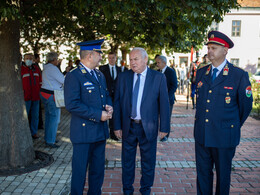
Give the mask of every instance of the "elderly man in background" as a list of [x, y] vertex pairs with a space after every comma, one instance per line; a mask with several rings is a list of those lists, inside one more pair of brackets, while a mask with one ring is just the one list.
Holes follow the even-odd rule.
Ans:
[[[154, 60], [156, 60], [157, 66], [159, 69], [159, 71], [163, 73], [166, 77], [168, 92], [169, 101], [170, 109], [170, 120], [171, 122], [171, 117], [174, 101], [175, 103], [175, 93], [177, 89], [178, 86], [176, 73], [175, 70], [167, 66], [167, 58], [164, 56], [159, 56]], [[168, 139], [170, 132], [166, 135], [168, 136], [163, 137], [160, 141], [164, 142]]]
[[60, 71], [57, 66], [58, 66], [58, 54], [55, 52], [51, 52], [47, 54], [47, 64], [43, 65], [42, 78], [42, 84], [40, 96], [45, 108], [45, 138], [46, 146], [52, 148], [57, 148], [60, 146], [55, 143], [57, 142], [56, 137], [58, 127], [60, 120], [60, 115], [61, 111], [60, 108], [56, 107], [54, 94], [54, 90], [58, 90], [62, 89], [64, 82], [64, 76]]

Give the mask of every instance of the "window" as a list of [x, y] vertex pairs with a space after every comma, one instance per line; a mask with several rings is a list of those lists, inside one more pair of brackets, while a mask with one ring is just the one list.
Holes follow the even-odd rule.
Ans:
[[217, 31], [218, 31], [219, 27], [218, 23], [214, 22], [213, 21], [210, 27], [210, 31], [214, 31], [212, 30]]
[[231, 58], [231, 63], [236, 66], [239, 66], [239, 59], [237, 58]]
[[241, 21], [239, 20], [233, 20], [232, 23], [232, 36], [237, 37], [239, 37], [241, 34]]

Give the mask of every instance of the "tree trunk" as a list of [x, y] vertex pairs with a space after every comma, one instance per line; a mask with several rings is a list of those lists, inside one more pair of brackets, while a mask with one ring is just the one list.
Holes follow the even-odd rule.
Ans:
[[23, 167], [31, 163], [34, 159], [35, 155], [30, 131], [27, 116], [24, 100], [20, 68], [20, 63], [19, 40], [20, 36], [19, 23], [18, 21], [8, 21], [6, 22], [2, 22], [0, 26], [0, 41], [1, 45], [0, 50], [0, 156], [0, 169], [10, 168]]
[[121, 47], [122, 57], [122, 59], [126, 61], [128, 49], [123, 47]]

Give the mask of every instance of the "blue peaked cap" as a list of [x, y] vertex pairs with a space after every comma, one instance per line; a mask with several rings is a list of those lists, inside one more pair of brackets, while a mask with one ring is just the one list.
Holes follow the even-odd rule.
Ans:
[[94, 40], [88, 41], [77, 43], [78, 46], [80, 46], [80, 50], [91, 50], [96, 51], [100, 53], [102, 53], [101, 48], [101, 46], [104, 41], [104, 39], [100, 39], [98, 40]]

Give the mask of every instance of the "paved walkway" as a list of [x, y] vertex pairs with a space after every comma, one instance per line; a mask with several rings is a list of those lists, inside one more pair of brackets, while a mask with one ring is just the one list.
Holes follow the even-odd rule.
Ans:
[[[152, 194], [196, 194], [196, 172], [195, 167], [193, 129], [194, 115], [195, 111], [191, 109], [190, 103], [187, 110], [185, 96], [177, 95], [177, 102], [174, 106], [171, 124], [171, 132], [169, 141], [165, 143], [158, 142], [155, 183], [152, 189]], [[0, 177], [0, 195], [16, 195], [21, 194], [26, 195], [35, 194], [47, 195], [51, 194], [56, 195], [68, 195], [71, 175], [71, 166], [72, 146], [69, 139], [69, 131], [70, 115], [66, 110], [62, 110], [61, 121], [58, 132], [58, 140], [61, 147], [57, 149], [51, 149], [45, 148], [44, 139], [44, 130], [39, 130], [41, 138], [33, 142], [35, 149], [47, 152], [53, 154], [54, 160], [53, 164], [45, 168], [29, 173], [18, 176]], [[242, 129], [242, 137], [240, 145], [237, 147], [236, 154], [233, 161], [233, 166], [231, 188], [231, 194], [260, 194], [260, 122], [250, 117], [249, 116]], [[111, 195], [112, 194], [122, 194], [121, 173], [121, 143], [109, 140], [106, 149], [106, 165], [105, 180], [103, 186], [103, 194]], [[140, 157], [138, 152], [137, 160], [136, 177], [134, 185], [135, 189], [135, 194], [138, 194], [139, 184], [141, 175], [140, 172]], [[87, 185], [84, 193], [84, 195], [87, 191]]]

